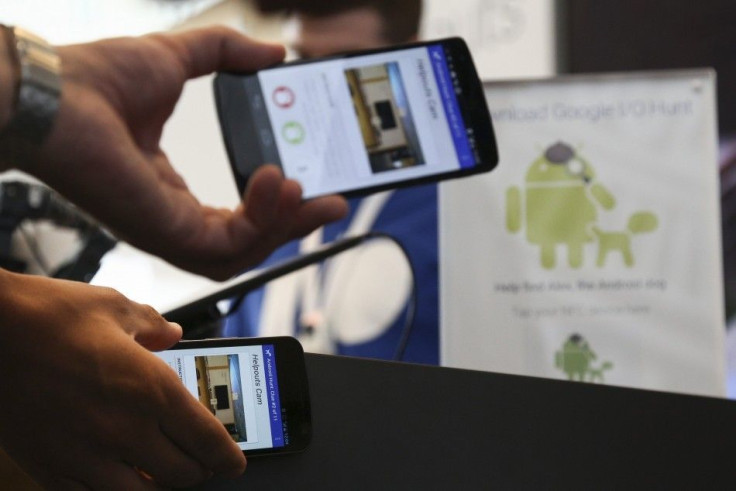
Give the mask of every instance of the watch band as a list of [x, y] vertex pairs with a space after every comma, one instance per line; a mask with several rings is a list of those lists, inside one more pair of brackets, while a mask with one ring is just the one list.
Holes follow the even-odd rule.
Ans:
[[61, 62], [53, 47], [41, 38], [22, 28], [0, 25], [9, 43], [9, 49], [16, 65], [18, 80], [15, 97], [10, 120], [4, 128], [0, 128], [0, 145], [14, 153], [21, 152], [29, 148], [40, 146], [50, 131], [58, 111], [61, 92]]

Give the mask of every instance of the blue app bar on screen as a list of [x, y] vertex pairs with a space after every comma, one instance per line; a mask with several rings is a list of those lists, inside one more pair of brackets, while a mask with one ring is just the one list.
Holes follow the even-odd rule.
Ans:
[[263, 345], [262, 348], [268, 394], [269, 416], [271, 430], [271, 434], [273, 447], [283, 447], [285, 443], [284, 439], [278, 379], [276, 365], [274, 345]]
[[434, 73], [436, 78], [447, 119], [461, 168], [469, 168], [475, 166], [475, 159], [468, 139], [466, 127], [461, 113], [455, 91], [454, 85], [448, 65], [444, 49], [441, 45], [432, 45], [427, 48], [429, 53]]

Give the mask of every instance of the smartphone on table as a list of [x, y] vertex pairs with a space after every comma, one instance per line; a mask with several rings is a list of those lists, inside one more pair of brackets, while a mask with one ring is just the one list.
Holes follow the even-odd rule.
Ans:
[[266, 337], [262, 338], [227, 338], [180, 342], [170, 349], [155, 353], [173, 369], [190, 392], [221, 421], [230, 434], [247, 456], [298, 452], [306, 449], [311, 437], [311, 414], [308, 384], [303, 349], [296, 339], [289, 337]]
[[460, 38], [445, 39], [282, 64], [250, 74], [219, 73], [214, 82], [215, 97], [223, 137], [237, 185], [242, 194], [249, 177], [261, 164], [270, 163], [280, 165], [286, 177], [300, 181], [305, 199], [334, 193], [352, 196], [490, 171], [497, 165], [498, 157], [491, 119], [481, 84], [466, 43]]

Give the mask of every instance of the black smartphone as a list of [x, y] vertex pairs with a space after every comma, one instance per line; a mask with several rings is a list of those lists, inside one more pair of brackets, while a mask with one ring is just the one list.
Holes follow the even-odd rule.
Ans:
[[249, 74], [220, 73], [215, 78], [214, 87], [220, 125], [235, 179], [241, 194], [250, 175], [263, 163], [279, 164], [286, 177], [300, 181], [305, 199], [327, 194], [364, 195], [383, 190], [491, 171], [498, 162], [496, 142], [482, 86], [466, 43], [460, 37], [439, 40], [288, 63]]
[[225, 338], [180, 342], [170, 349], [155, 353], [174, 369], [188, 390], [221, 421], [230, 434], [247, 456], [297, 452], [306, 449], [311, 437], [311, 409], [303, 348], [296, 339], [289, 337], [264, 337], [260, 338]]

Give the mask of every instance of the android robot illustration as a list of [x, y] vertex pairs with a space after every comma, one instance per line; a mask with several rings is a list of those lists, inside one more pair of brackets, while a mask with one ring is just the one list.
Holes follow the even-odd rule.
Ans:
[[586, 340], [580, 334], [571, 334], [561, 349], [555, 353], [555, 363], [557, 368], [565, 372], [569, 380], [574, 381], [604, 382], [604, 372], [613, 368], [613, 364], [609, 361], [603, 362], [600, 366], [593, 368], [592, 363], [597, 357], [595, 353], [589, 346]]
[[585, 245], [595, 241], [598, 245], [597, 265], [602, 268], [608, 255], [612, 251], [620, 252], [626, 266], [631, 267], [634, 263], [631, 242], [632, 235], [654, 231], [658, 225], [656, 216], [649, 212], [637, 212], [630, 217], [627, 228], [623, 231], [603, 231], [597, 224], [599, 210], [611, 211], [616, 205], [616, 200], [606, 188], [595, 180], [595, 172], [591, 165], [574, 149], [565, 142], [557, 142], [546, 149], [543, 154], [531, 164], [526, 174], [523, 188], [513, 186], [508, 189], [506, 195], [506, 229], [513, 234], [526, 227], [526, 239], [530, 244], [539, 245], [541, 252], [541, 264], [546, 269], [553, 269], [557, 264], [556, 249], [561, 245], [566, 248], [570, 267], [579, 269], [583, 262]]
[[525, 176], [524, 201], [522, 207], [522, 190], [515, 186], [508, 189], [506, 197], [507, 204], [506, 227], [512, 233], [518, 232], [524, 223], [526, 227], [526, 238], [532, 244], [540, 246], [542, 266], [548, 270], [556, 266], [556, 247], [561, 244], [567, 247], [569, 266], [579, 268], [583, 261], [583, 246], [595, 239], [589, 227], [596, 222], [598, 206], [610, 211], [615, 205], [615, 199], [605, 187], [595, 182], [595, 172], [588, 162], [578, 155], [572, 147], [565, 143], [559, 142], [548, 147], [544, 154], [532, 163]]

